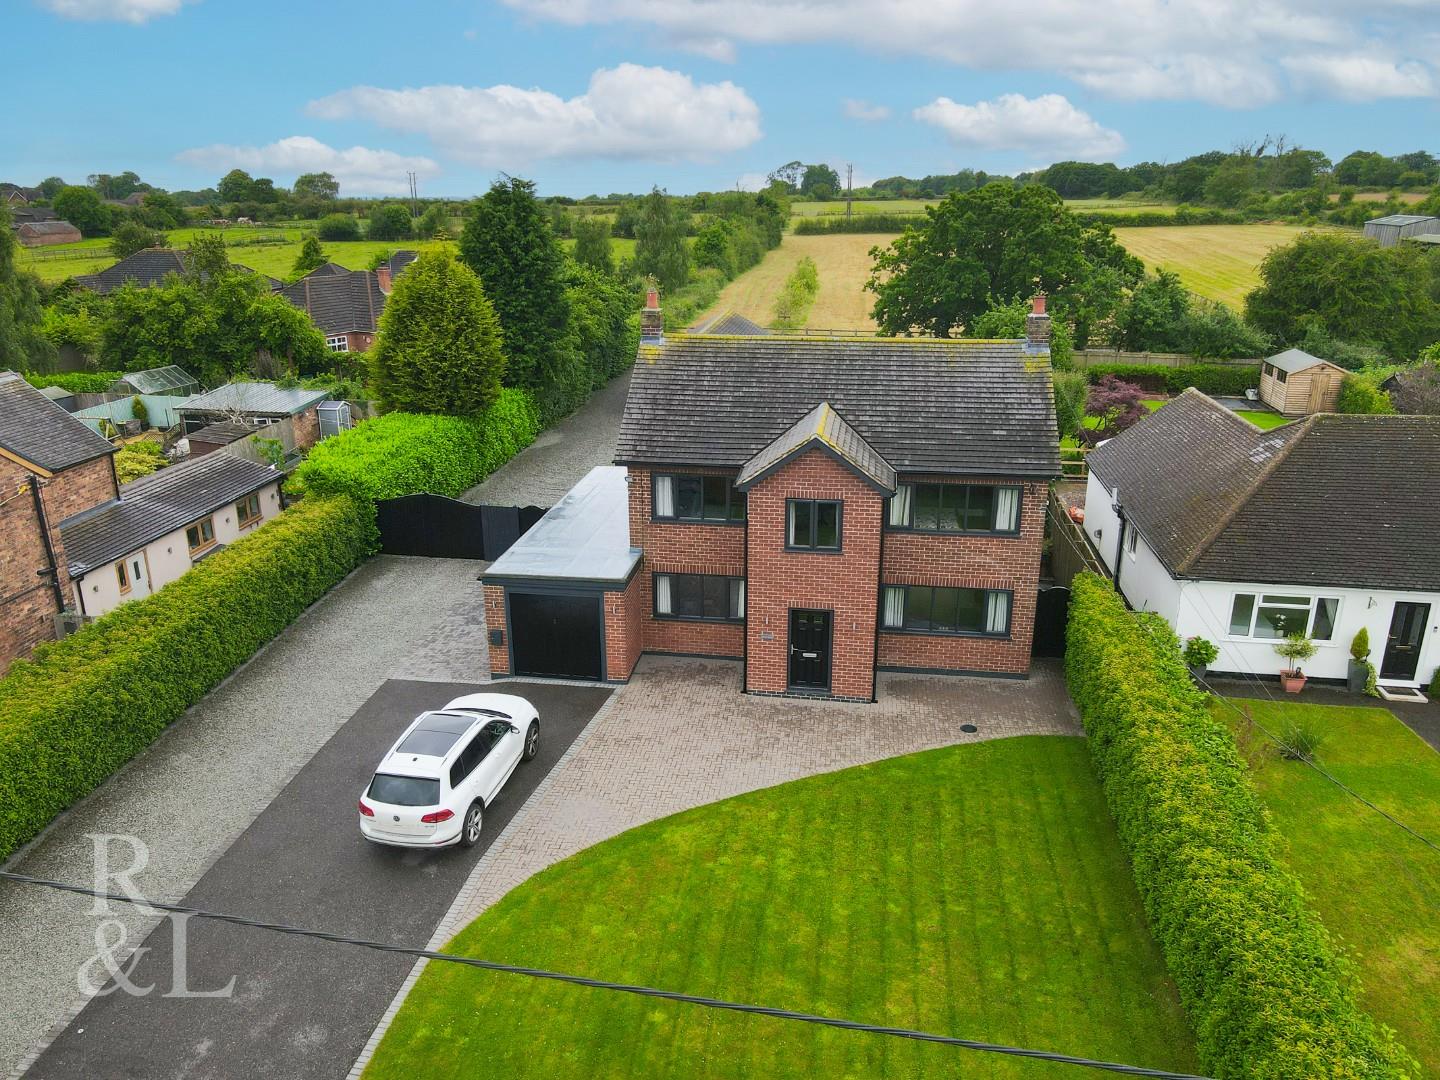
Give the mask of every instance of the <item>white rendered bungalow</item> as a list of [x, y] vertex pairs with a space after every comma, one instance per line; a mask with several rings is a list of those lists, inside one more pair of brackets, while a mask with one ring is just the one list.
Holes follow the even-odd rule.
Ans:
[[1440, 663], [1440, 417], [1319, 414], [1264, 432], [1192, 388], [1091, 453], [1084, 527], [1132, 608], [1160, 613], [1183, 638], [1200, 635], [1219, 646], [1216, 672], [1275, 676], [1286, 664], [1273, 647], [1289, 633], [1308, 633], [1319, 649], [1302, 667], [1311, 679], [1345, 680], [1352, 638], [1367, 627], [1381, 687], [1427, 686]]

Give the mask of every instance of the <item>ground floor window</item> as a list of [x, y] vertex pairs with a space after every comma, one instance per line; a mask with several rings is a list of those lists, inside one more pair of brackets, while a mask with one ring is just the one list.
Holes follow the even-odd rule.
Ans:
[[329, 351], [340, 352], [348, 352], [348, 336], [342, 335], [326, 337], [326, 346]]
[[208, 517], [186, 529], [187, 544], [192, 555], [210, 547], [215, 543], [215, 536], [213, 519]]
[[126, 564], [122, 559], [120, 562], [116, 563], [116, 568], [119, 590], [123, 594], [131, 591], [131, 583]]
[[1327, 641], [1332, 640], [1340, 599], [1332, 597], [1310, 597], [1302, 595], [1239, 593], [1233, 597], [1230, 624], [1230, 636], [1273, 641], [1281, 640], [1292, 634], [1304, 634], [1316, 640]]
[[928, 586], [885, 586], [883, 600], [882, 623], [883, 628], [929, 633], [977, 634], [991, 636], [1005, 636], [1009, 634], [1012, 595], [1009, 591]]
[[658, 617], [699, 620], [739, 621], [744, 619], [745, 583], [744, 578], [713, 575], [675, 574], [655, 574], [654, 579], [654, 614]]
[[236, 504], [236, 509], [239, 526], [243, 529], [257, 520], [261, 517], [260, 499], [259, 492], [249, 495]]

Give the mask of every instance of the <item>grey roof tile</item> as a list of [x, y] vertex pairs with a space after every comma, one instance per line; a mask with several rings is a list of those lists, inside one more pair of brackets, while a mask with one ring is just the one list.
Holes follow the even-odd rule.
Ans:
[[726, 310], [699, 323], [686, 332], [694, 334], [762, 336], [771, 334], [770, 330], [735, 312]]
[[350, 271], [343, 273], [313, 273], [278, 291], [295, 306], [308, 313], [312, 321], [324, 334], [337, 335], [353, 332], [374, 333], [386, 300], [376, 275], [369, 271]]
[[0, 447], [46, 471], [53, 472], [113, 453], [115, 448], [105, 439], [29, 384], [21, 375], [10, 371], [0, 371]]

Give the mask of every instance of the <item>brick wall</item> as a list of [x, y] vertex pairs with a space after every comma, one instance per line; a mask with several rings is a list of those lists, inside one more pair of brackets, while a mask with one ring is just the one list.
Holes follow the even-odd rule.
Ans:
[[605, 675], [609, 681], [628, 681], [644, 647], [645, 624], [649, 613], [641, 607], [640, 599], [642, 574], [637, 572], [631, 579], [624, 591], [608, 591], [603, 594], [605, 629]]
[[[890, 667], [909, 667], [1022, 674], [1028, 672], [1044, 532], [1046, 485], [1032, 482], [1023, 485], [1019, 537], [945, 536], [898, 532], [886, 532], [882, 580], [886, 584], [1004, 589], [1012, 591], [1011, 632], [1008, 639], [880, 632], [879, 664]], [[906, 476], [904, 480], [953, 482], [953, 478]]]
[[[748, 638], [747, 691], [782, 693], [788, 686], [789, 612], [792, 608], [832, 610], [831, 693], [837, 697], [871, 700], [873, 693], [874, 638], [878, 600], [877, 577], [884, 500], [881, 495], [847, 468], [821, 452], [811, 450], [760, 482], [749, 493], [747, 620], [746, 631]], [[842, 499], [841, 553], [837, 554], [785, 552], [786, 499]]]
[[503, 586], [486, 585], [482, 587], [487, 634], [498, 630], [507, 635], [501, 646], [489, 645], [489, 662], [492, 675], [508, 674], [511, 670]]
[[[700, 622], [654, 618], [653, 581], [654, 573], [677, 573], [744, 576], [744, 524], [716, 525], [651, 521], [653, 492], [651, 470], [630, 468], [629, 499], [631, 544], [644, 550], [644, 558], [637, 574], [638, 591], [634, 602], [644, 629], [642, 646], [645, 651], [740, 658], [744, 648], [744, 627], [738, 623]], [[735, 470], [696, 468], [684, 468], [686, 474], [735, 476]]]

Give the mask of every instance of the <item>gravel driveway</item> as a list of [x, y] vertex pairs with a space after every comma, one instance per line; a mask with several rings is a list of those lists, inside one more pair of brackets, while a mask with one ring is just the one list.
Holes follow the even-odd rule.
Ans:
[[[91, 833], [131, 834], [143, 840], [150, 849], [150, 865], [134, 879], [145, 895], [167, 900], [185, 895], [291, 779], [388, 677], [478, 683], [488, 678], [478, 574], [484, 564], [478, 562], [379, 556], [367, 562], [168, 730], [158, 741], [6, 863], [6, 870], [88, 884], [93, 877]], [[15, 1070], [44, 1035], [81, 1005], [76, 972], [96, 951], [97, 920], [85, 899], [0, 880], [0, 1059], [0, 1076]], [[126, 926], [126, 948], [139, 944], [154, 922], [117, 904], [113, 916]]]

